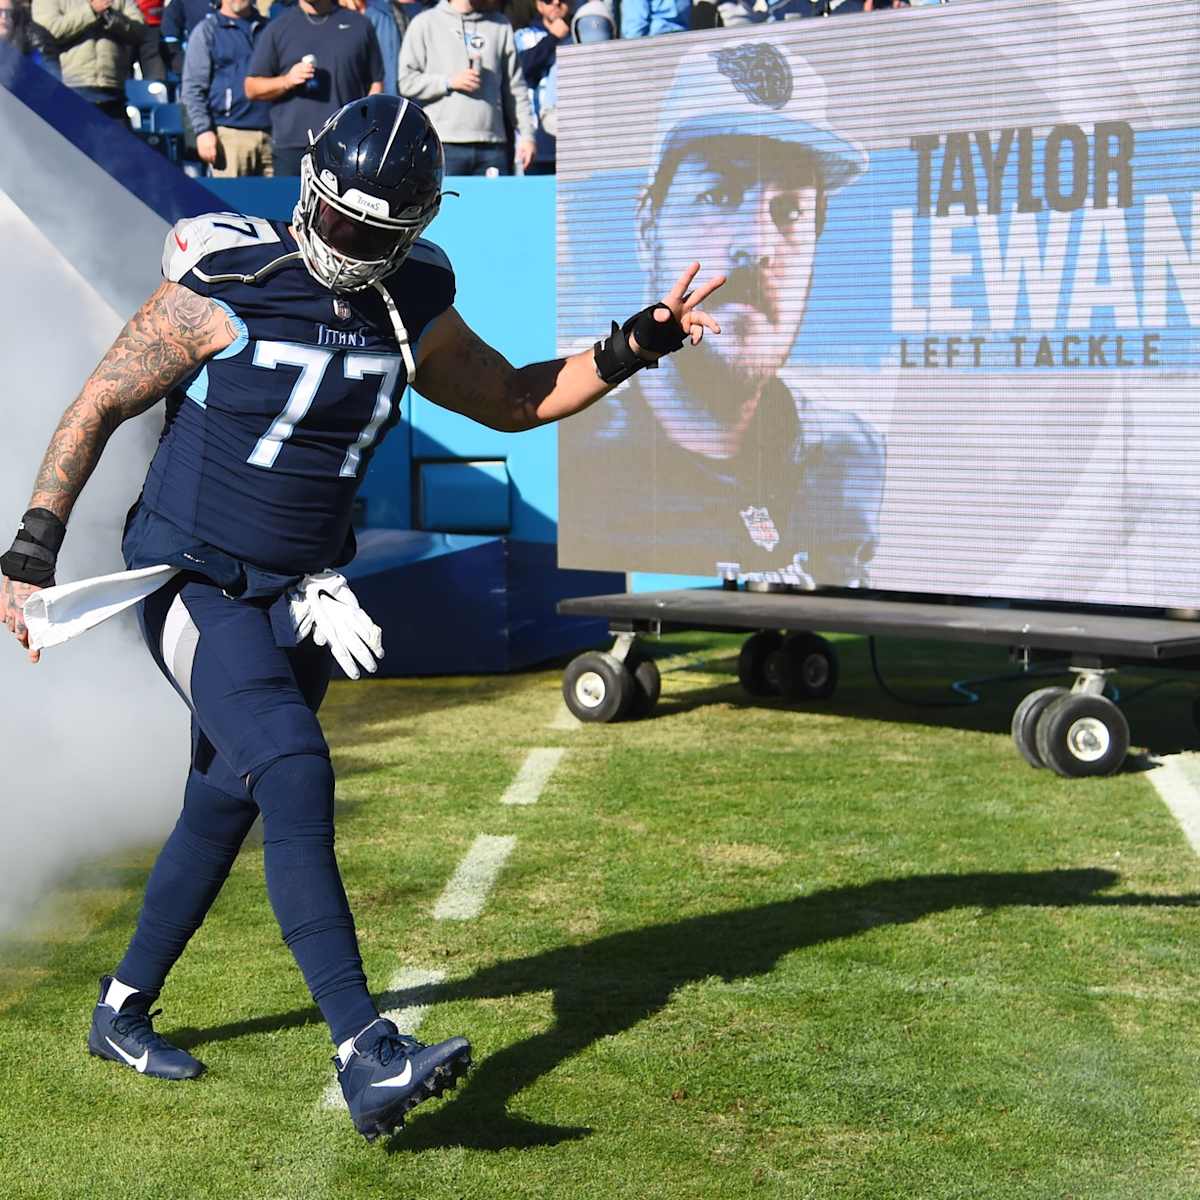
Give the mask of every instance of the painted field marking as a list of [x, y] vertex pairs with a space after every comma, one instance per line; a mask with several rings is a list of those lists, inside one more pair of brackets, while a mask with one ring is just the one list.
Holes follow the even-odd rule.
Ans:
[[1194, 851], [1200, 855], [1200, 778], [1197, 774], [1200, 764], [1191, 770], [1183, 756], [1176, 755], [1159, 759], [1157, 766], [1147, 773], [1148, 778], [1182, 829]]
[[518, 841], [515, 836], [496, 836], [480, 834], [460, 863], [435, 905], [432, 914], [435, 920], [467, 920], [479, 915], [505, 863]]
[[564, 747], [552, 748], [536, 748], [529, 751], [517, 775], [500, 799], [500, 803], [507, 805], [531, 805], [537, 802], [543, 789], [566, 752]]
[[[394, 1005], [380, 1015], [392, 1020], [402, 1034], [415, 1034], [427, 1013], [437, 986], [445, 981], [445, 971], [406, 967], [399, 970], [391, 978], [387, 991], [379, 997], [380, 1003]], [[324, 1090], [319, 1106], [326, 1109], [345, 1109], [345, 1101], [335, 1075], [334, 1081]]]

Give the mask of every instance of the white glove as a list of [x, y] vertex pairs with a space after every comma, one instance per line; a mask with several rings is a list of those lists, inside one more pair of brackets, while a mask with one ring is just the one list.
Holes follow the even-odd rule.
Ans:
[[360, 679], [360, 667], [373, 674], [383, 654], [382, 631], [361, 607], [344, 577], [333, 571], [327, 570], [307, 576], [288, 593], [289, 607], [298, 642], [302, 642], [311, 634], [315, 643], [320, 646], [327, 645], [341, 669], [351, 679]]

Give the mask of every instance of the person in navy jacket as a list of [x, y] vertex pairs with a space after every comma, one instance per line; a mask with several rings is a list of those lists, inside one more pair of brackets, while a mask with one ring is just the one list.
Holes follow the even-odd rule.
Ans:
[[272, 175], [270, 136], [270, 103], [246, 99], [244, 81], [256, 38], [266, 23], [250, 0], [222, 0], [220, 11], [208, 14], [194, 29], [188, 41], [182, 76], [181, 97], [196, 135], [197, 153], [215, 177]]

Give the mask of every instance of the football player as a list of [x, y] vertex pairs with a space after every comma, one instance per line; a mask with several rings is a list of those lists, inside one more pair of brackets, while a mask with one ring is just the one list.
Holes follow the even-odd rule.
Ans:
[[[102, 979], [88, 1042], [91, 1053], [163, 1079], [194, 1079], [204, 1065], [153, 1031], [151, 1004], [220, 890], [248, 829], [262, 813], [267, 891], [285, 939], [331, 1032], [340, 1082], [355, 1126], [370, 1140], [400, 1126], [408, 1108], [454, 1084], [469, 1066], [470, 1045], [461, 1036], [426, 1047], [380, 1016], [369, 992], [334, 852], [334, 781], [328, 749], [316, 715], [331, 674], [331, 654], [289, 615], [288, 592], [353, 557], [352, 501], [375, 448], [399, 417], [398, 401], [408, 383], [434, 402], [500, 430], [520, 431], [579, 412], [633, 373], [719, 327], [698, 305], [724, 281], [718, 276], [689, 291], [700, 265], [693, 262], [659, 303], [641, 311], [583, 353], [517, 368], [473, 333], [454, 309], [455, 277], [444, 252], [421, 236], [440, 205], [444, 156], [437, 135], [419, 106], [392, 96], [374, 95], [341, 108], [313, 140], [302, 162], [300, 196], [290, 224], [223, 212], [180, 221], [166, 237], [162, 283], [129, 321], [62, 418], [52, 438], [12, 548], [0, 559], [0, 617], [28, 650], [22, 603], [52, 582], [71, 510], [116, 426], [166, 398], [165, 427], [140, 495], [127, 520], [122, 549], [130, 569], [169, 563], [180, 571], [138, 607], [141, 630], [154, 661], [192, 712], [191, 763], [181, 815], [152, 869], [137, 927], [123, 959]], [[335, 587], [322, 599], [327, 611], [340, 603]]]

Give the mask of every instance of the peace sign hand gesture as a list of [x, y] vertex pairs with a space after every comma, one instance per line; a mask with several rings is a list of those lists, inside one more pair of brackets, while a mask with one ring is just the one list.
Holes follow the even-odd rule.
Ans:
[[[706, 328], [716, 335], [721, 332], [718, 322], [709, 314], [701, 310], [698, 305], [725, 283], [726, 275], [716, 275], [692, 291], [688, 290], [700, 267], [700, 262], [691, 263], [681, 274], [671, 289], [655, 307], [654, 320], [665, 323], [674, 317], [694, 346], [700, 343]], [[631, 332], [630, 346], [640, 357], [649, 361], [656, 361], [662, 354], [640, 347]]]

